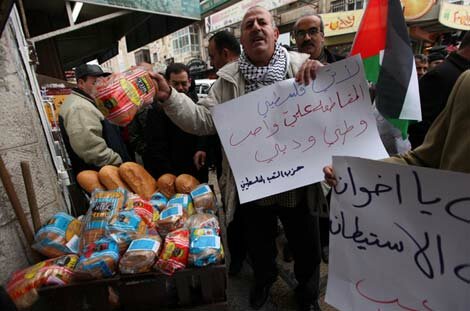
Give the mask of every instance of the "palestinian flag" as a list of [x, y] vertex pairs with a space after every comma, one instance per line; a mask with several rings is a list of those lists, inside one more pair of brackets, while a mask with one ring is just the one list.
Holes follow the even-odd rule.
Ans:
[[367, 80], [376, 85], [376, 106], [380, 113], [385, 117], [396, 127], [400, 129], [404, 138], [406, 138], [409, 120], [421, 121], [421, 113], [418, 81], [414, 58], [401, 5], [399, 0], [369, 0], [365, 11], [351, 51], [351, 55], [360, 54], [363, 60]]

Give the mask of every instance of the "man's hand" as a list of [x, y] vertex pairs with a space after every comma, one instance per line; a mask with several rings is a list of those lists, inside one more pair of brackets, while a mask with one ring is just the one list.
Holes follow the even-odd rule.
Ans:
[[193, 159], [194, 163], [197, 169], [198, 170], [199, 170], [205, 165], [206, 157], [206, 152], [204, 151], [198, 151], [194, 154]]
[[323, 168], [324, 176], [325, 180], [329, 186], [333, 187], [337, 185], [337, 180], [332, 166], [326, 166]]
[[165, 78], [161, 75], [157, 73], [150, 71], [149, 72], [150, 76], [152, 77], [158, 88], [156, 93], [155, 98], [156, 99], [160, 101], [165, 101], [170, 97], [171, 93], [171, 88], [168, 84]]
[[310, 60], [310, 59], [303, 63], [296, 76], [296, 83], [307, 85], [316, 78], [316, 73], [318, 69], [324, 66], [322, 63], [316, 60]]

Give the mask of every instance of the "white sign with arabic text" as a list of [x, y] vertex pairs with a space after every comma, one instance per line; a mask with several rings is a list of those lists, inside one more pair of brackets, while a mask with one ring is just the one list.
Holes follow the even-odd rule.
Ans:
[[333, 189], [330, 214], [330, 242], [328, 283], [326, 301], [341, 311], [439, 311], [444, 310], [465, 311], [470, 309], [470, 245], [468, 241], [470, 225], [470, 174], [466, 174], [420, 167], [400, 165], [349, 157], [333, 157], [333, 165], [339, 184]]
[[285, 80], [250, 93], [213, 108], [212, 113], [218, 133], [234, 174], [241, 203], [247, 202], [314, 183], [323, 180], [322, 168], [331, 162], [331, 155], [347, 155], [378, 159], [388, 156], [380, 139], [372, 109], [367, 84], [365, 80], [362, 62], [358, 55], [321, 68], [318, 72], [316, 80], [307, 86], [297, 84], [293, 79]]

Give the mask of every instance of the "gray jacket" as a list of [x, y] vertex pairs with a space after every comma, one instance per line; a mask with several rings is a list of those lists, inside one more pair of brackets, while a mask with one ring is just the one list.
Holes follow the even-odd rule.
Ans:
[[123, 162], [120, 154], [111, 149], [108, 145], [103, 134], [103, 122], [105, 119], [103, 115], [92, 103], [90, 99], [77, 92], [74, 92], [68, 96], [61, 107], [59, 114], [62, 119], [71, 147], [78, 157], [86, 163], [99, 168], [106, 165], [119, 165]]

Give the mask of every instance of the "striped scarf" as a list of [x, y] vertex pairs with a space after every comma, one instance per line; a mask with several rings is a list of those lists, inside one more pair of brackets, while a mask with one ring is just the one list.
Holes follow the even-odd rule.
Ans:
[[276, 44], [274, 54], [267, 66], [257, 67], [251, 63], [244, 52], [240, 55], [239, 68], [246, 81], [245, 88], [246, 93], [256, 90], [264, 86], [270, 85], [274, 83], [285, 79], [287, 71], [287, 52], [280, 44]]

